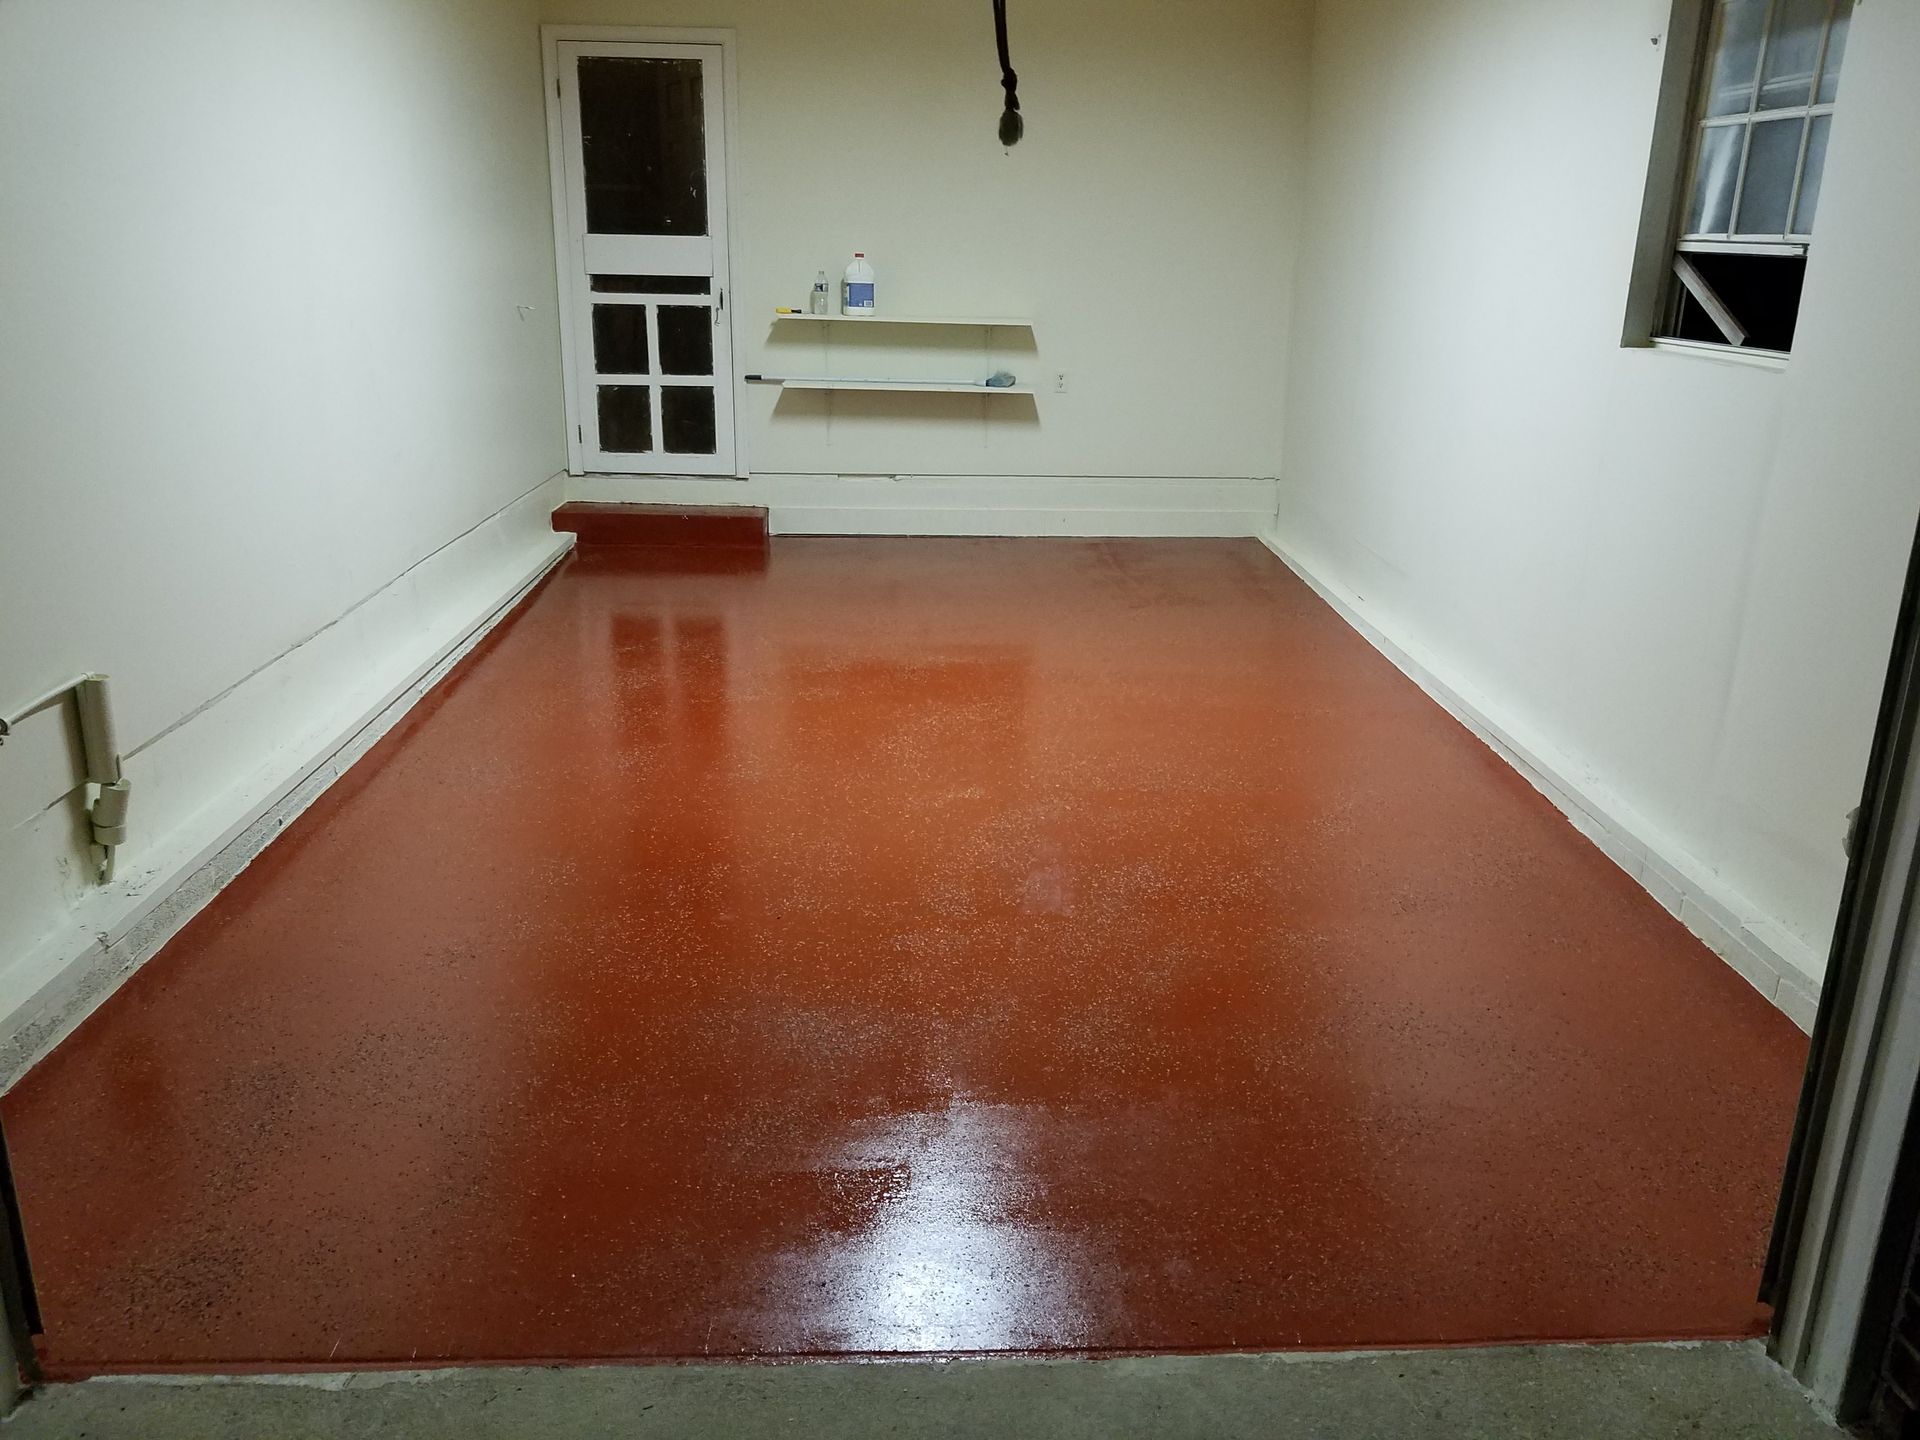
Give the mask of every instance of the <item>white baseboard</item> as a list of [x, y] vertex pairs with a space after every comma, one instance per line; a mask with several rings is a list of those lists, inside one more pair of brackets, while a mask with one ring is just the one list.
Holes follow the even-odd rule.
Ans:
[[88, 889], [63, 927], [0, 970], [0, 1089], [8, 1088], [149, 959], [285, 827], [379, 739], [566, 555], [574, 537], [552, 533], [549, 516], [565, 495], [565, 476], [555, 476], [387, 585], [337, 622], [280, 656], [126, 763], [133, 799], [133, 832], [113, 883]]
[[759, 506], [768, 509], [771, 533], [789, 535], [1060, 536], [1097, 537], [1256, 537], [1270, 526], [1275, 506], [1275, 480], [1263, 478], [1192, 479], [1107, 477], [873, 476], [758, 474], [744, 480], [586, 475], [571, 478], [569, 499], [604, 502]]
[[1375, 623], [1364, 600], [1316, 573], [1270, 531], [1259, 536], [1270, 550], [1391, 662], [1555, 804], [1573, 825], [1721, 958], [1804, 1031], [1810, 1031], [1819, 1000], [1823, 958], [1746, 899], [1721, 885], [1700, 861], [1680, 848], [1634, 811], [1577, 778], [1578, 768], [1539, 743], [1527, 743], [1460, 679], [1443, 674], [1440, 662], [1421, 657]]

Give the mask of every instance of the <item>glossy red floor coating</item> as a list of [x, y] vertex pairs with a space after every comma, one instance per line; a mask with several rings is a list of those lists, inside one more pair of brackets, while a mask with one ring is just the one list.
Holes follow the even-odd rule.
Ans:
[[129, 1366], [1073, 1348], [1335, 1347], [1526, 1338], [1744, 1334], [1805, 1046], [1799, 1034], [1252, 542], [776, 540], [770, 556], [589, 550], [3, 1103], [55, 1373]]

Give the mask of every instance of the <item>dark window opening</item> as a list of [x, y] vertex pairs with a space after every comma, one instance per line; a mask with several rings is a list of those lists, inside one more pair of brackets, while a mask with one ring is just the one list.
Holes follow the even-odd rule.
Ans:
[[591, 277], [591, 290], [600, 293], [708, 294], [711, 290], [711, 276], [622, 275], [596, 274]]
[[1667, 332], [1671, 338], [1715, 344], [1737, 344], [1740, 348], [1784, 352], [1790, 351], [1794, 338], [1806, 266], [1805, 255], [1767, 255], [1692, 253], [1683, 256], [1744, 337], [1729, 335], [1710, 308], [1712, 302], [1695, 294], [1692, 287], [1676, 279], [1672, 321]]

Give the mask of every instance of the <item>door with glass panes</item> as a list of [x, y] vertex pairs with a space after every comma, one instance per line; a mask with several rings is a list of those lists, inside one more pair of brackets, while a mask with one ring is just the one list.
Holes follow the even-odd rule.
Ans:
[[735, 469], [731, 342], [726, 312], [728, 285], [722, 52], [720, 45], [560, 41], [555, 47], [558, 150], [562, 173], [556, 196], [569, 325], [565, 327], [575, 470], [640, 474], [734, 475]]

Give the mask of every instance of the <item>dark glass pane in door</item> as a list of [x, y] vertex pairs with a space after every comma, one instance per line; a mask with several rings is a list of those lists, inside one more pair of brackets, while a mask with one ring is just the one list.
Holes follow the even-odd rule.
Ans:
[[713, 372], [713, 311], [708, 307], [661, 306], [658, 311], [659, 343], [662, 374], [710, 376]]
[[588, 230], [597, 234], [704, 235], [708, 229], [702, 67], [698, 60], [589, 56], [578, 61], [584, 175]]
[[625, 275], [597, 274], [590, 277], [592, 290], [599, 293], [706, 294], [711, 292], [711, 276]]
[[598, 425], [600, 450], [611, 453], [647, 453], [653, 451], [651, 401], [649, 386], [601, 386], [598, 391]]
[[681, 454], [713, 454], [716, 450], [716, 424], [714, 392], [710, 387], [669, 386], [662, 388], [662, 425], [666, 452]]
[[593, 312], [593, 331], [595, 370], [601, 374], [650, 374], [645, 304], [595, 305]]

